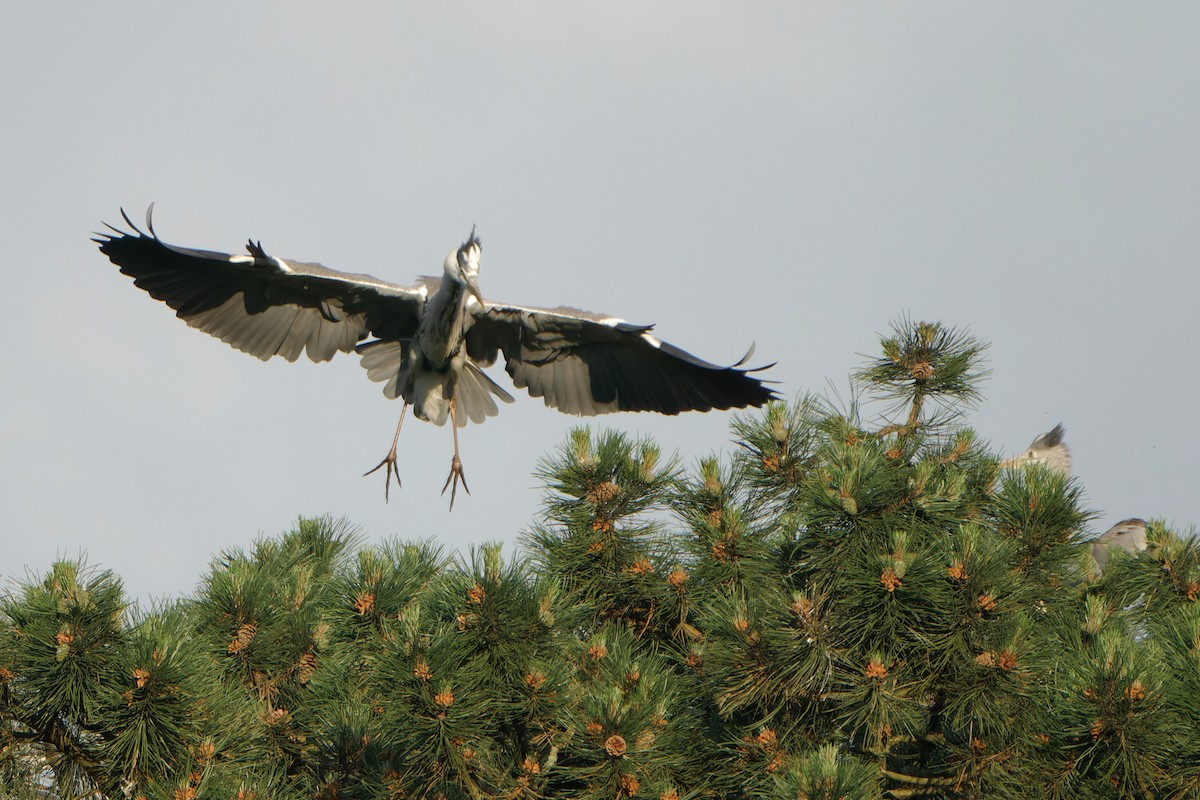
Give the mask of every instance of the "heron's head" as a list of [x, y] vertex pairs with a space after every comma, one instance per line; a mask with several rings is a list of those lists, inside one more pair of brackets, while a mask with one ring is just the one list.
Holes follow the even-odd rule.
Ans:
[[1040, 463], [1050, 470], [1068, 476], [1071, 470], [1071, 459], [1070, 452], [1064, 441], [1065, 430], [1061, 422], [1049, 432], [1036, 437], [1025, 452], [1013, 458], [1001, 462], [1001, 467], [1019, 467]]
[[444, 263], [444, 270], [446, 278], [454, 281], [468, 290], [481, 304], [484, 302], [477, 284], [479, 265], [481, 254], [481, 242], [473, 225], [470, 236], [462, 245], [449, 253]]
[[1119, 549], [1133, 556], [1148, 548], [1147, 527], [1145, 520], [1137, 518], [1131, 518], [1118, 523], [1093, 541], [1093, 557], [1101, 571], [1105, 568], [1112, 551]]

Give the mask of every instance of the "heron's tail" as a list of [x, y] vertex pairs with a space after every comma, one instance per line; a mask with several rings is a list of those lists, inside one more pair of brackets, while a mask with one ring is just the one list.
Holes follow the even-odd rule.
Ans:
[[485, 373], [471, 361], [467, 360], [454, 393], [457, 402], [459, 427], [464, 427], [468, 419], [477, 424], [484, 422], [488, 417], [497, 415], [499, 410], [492, 396], [513, 404], [514, 398], [498, 385]]
[[473, 363], [467, 359], [458, 375], [457, 384], [452, 380], [453, 370], [442, 373], [417, 369], [414, 373], [412, 394], [405, 396], [413, 405], [416, 416], [440, 426], [446, 423], [449, 413], [449, 399], [452, 395], [456, 399], [458, 427], [465, 427], [467, 422], [482, 423], [489, 417], [497, 415], [499, 410], [493, 398], [498, 397], [506, 402], [514, 402], [513, 398], [494, 382]]
[[413, 393], [412, 357], [412, 346], [406, 342], [387, 340], [377, 340], [356, 346], [356, 350], [361, 356], [360, 365], [367, 370], [368, 379], [378, 382], [386, 382], [383, 390], [386, 397], [393, 400], [402, 397], [410, 403]]
[[455, 385], [452, 378], [453, 370], [444, 373], [414, 369], [415, 360], [412, 346], [408, 342], [380, 340], [358, 346], [361, 362], [371, 380], [385, 382], [384, 393], [389, 399], [402, 398], [413, 405], [416, 417], [443, 426], [449, 415], [449, 397], [454, 396], [457, 402], [459, 427], [464, 427], [468, 421], [481, 424], [488, 417], [498, 415], [498, 409], [494, 397], [511, 404], [515, 400], [469, 359], [465, 360]]

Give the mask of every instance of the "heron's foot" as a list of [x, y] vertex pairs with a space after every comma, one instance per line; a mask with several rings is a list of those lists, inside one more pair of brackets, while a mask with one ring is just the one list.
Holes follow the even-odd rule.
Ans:
[[451, 495], [450, 510], [452, 511], [456, 495], [457, 485], [461, 483], [468, 495], [470, 491], [466, 481], [459, 456], [455, 454], [452, 459], [451, 469], [441, 492], [443, 496], [447, 488], [451, 488]]
[[385, 503], [389, 501], [389, 497], [390, 485], [393, 474], [398, 488], [402, 488], [402, 486], [396, 461], [396, 448], [394, 444], [387, 456], [375, 467], [364, 474], [363, 477], [369, 476], [386, 466], [385, 485]]

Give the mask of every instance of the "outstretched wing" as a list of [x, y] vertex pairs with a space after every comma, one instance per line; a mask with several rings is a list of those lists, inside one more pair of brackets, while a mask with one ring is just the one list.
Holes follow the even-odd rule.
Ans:
[[185, 248], [163, 243], [153, 230], [151, 204], [146, 221], [148, 233], [142, 232], [121, 212], [131, 232], [108, 226], [113, 232], [97, 234], [94, 239], [101, 251], [142, 289], [174, 309], [179, 319], [265, 361], [275, 354], [294, 362], [305, 350], [312, 361], [327, 361], [338, 352], [350, 352], [368, 333], [385, 338], [404, 338], [414, 335], [426, 295], [425, 286], [403, 287], [367, 275], [336, 272], [319, 264], [287, 261], [267, 254], [258, 243], [248, 242], [246, 255]]
[[479, 364], [491, 364], [502, 351], [514, 384], [563, 412], [587, 416], [620, 411], [652, 411], [672, 415], [682, 412], [762, 406], [777, 395], [752, 373], [768, 367], [741, 369], [750, 353], [737, 364], [727, 367], [711, 364], [649, 334], [653, 326], [631, 324], [615, 318], [569, 308], [544, 309], [489, 303], [473, 309], [475, 320], [466, 337], [468, 355]]

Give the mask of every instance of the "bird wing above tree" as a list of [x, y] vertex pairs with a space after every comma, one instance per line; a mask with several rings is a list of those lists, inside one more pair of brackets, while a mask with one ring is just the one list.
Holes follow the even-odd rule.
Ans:
[[504, 353], [507, 371], [518, 388], [526, 388], [532, 397], [542, 397], [547, 405], [563, 412], [588, 416], [619, 411], [652, 411], [673, 415], [681, 412], [761, 406], [777, 395], [750, 373], [768, 368], [741, 369], [753, 350], [736, 364], [726, 367], [712, 364], [649, 334], [653, 325], [635, 325], [616, 318], [565, 307], [545, 309], [487, 302], [483, 307], [472, 306], [475, 320], [467, 335], [468, 354], [476, 363], [493, 364], [499, 351]]
[[103, 253], [142, 289], [174, 309], [183, 321], [265, 361], [275, 354], [294, 362], [305, 350], [312, 361], [328, 361], [338, 352], [350, 352], [368, 333], [385, 338], [406, 338], [414, 335], [427, 292], [426, 286], [405, 287], [362, 274], [342, 273], [317, 264], [288, 261], [266, 254], [260, 244], [250, 241], [245, 255], [178, 247], [162, 241], [153, 230], [151, 204], [146, 221], [148, 233], [140, 230], [121, 212], [132, 233], [109, 226], [113, 233], [99, 233], [95, 239]]

